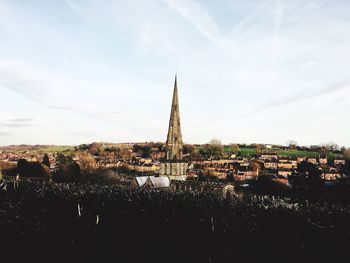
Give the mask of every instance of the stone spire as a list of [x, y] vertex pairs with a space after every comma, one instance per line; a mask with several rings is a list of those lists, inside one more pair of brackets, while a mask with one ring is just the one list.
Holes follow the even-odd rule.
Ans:
[[178, 99], [177, 80], [177, 75], [175, 75], [175, 79], [173, 95], [171, 110], [169, 125], [167, 138], [166, 145], [166, 159], [169, 160], [181, 160], [182, 158], [182, 154], [183, 144], [181, 130], [180, 122], [179, 103]]

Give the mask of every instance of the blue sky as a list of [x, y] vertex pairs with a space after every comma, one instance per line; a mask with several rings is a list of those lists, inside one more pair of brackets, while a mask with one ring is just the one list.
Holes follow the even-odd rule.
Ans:
[[303, 145], [326, 143], [331, 141], [350, 147], [350, 77], [349, 73], [350, 65], [350, 0], [243, 0], [239, 1], [151, 0], [144, 1], [134, 0], [117, 1], [69, 0], [63, 1], [45, 0], [0, 0], [0, 145], [19, 144], [77, 144], [98, 141], [120, 142], [149, 141], [164, 141], [166, 137], [174, 77], [177, 71], [183, 138], [186, 143], [205, 143], [216, 137], [227, 143], [274, 143], [283, 144], [292, 139]]

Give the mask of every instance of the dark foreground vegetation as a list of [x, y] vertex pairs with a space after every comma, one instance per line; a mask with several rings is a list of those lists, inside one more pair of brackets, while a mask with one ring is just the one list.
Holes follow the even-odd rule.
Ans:
[[149, 190], [133, 190], [124, 186], [102, 185], [52, 184], [45, 182], [36, 182], [22, 181], [16, 190], [10, 183], [6, 190], [0, 190], [0, 228], [1, 256], [2, 262], [278, 262], [348, 262], [350, 254], [350, 205], [334, 205], [253, 195], [227, 200], [219, 200], [210, 193], [189, 193]]

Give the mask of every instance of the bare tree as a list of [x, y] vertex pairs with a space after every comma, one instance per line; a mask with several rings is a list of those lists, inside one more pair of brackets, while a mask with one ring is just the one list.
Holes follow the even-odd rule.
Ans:
[[297, 142], [293, 140], [289, 140], [288, 142], [287, 140], [287, 144], [289, 148], [295, 150], [298, 145], [298, 143]]
[[209, 142], [210, 143], [206, 145], [203, 150], [208, 154], [210, 154], [212, 156], [222, 156], [224, 151], [224, 147], [221, 142], [221, 141], [217, 139], [213, 139]]
[[332, 151], [339, 150], [339, 145], [335, 144], [337, 143], [331, 142], [327, 142], [329, 143], [323, 143], [319, 146], [322, 148], [324, 148], [328, 151]]
[[77, 152], [76, 156], [78, 159], [78, 163], [82, 171], [89, 173], [90, 172], [94, 169], [96, 168], [96, 161], [89, 151], [88, 151]]
[[240, 148], [238, 144], [232, 144], [234, 143], [230, 144], [231, 148], [231, 151], [234, 153], [236, 153], [240, 151]]
[[255, 149], [257, 154], [262, 154], [265, 148], [265, 145], [259, 144], [255, 144]]
[[212, 139], [209, 143], [209, 144], [216, 145], [222, 145], [222, 144], [221, 140], [217, 139], [213, 138], [215, 139]]

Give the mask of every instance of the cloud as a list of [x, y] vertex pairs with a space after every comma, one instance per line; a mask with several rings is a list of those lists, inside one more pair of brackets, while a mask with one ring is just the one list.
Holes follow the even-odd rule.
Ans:
[[64, 110], [73, 111], [78, 109], [74, 107], [65, 106], [53, 105], [52, 105], [47, 107], [49, 107], [49, 108], [61, 110]]
[[[250, 12], [243, 18], [238, 22], [236, 22], [234, 26], [226, 37], [226, 39], [231, 40], [236, 40], [245, 34], [261, 25], [266, 19], [266, 13], [269, 9], [272, 4], [272, 1], [268, 1], [263, 4], [257, 6], [254, 10]], [[263, 16], [260, 14], [264, 13], [265, 15]]]
[[33, 118], [13, 118], [15, 119], [11, 119], [8, 121], [13, 122], [30, 122], [34, 120]]
[[10, 135], [10, 133], [2, 131], [0, 131], [0, 136], [6, 136]]
[[0, 122], [0, 126], [4, 127], [13, 128], [20, 128], [29, 126], [33, 126], [33, 123], [31, 123], [35, 120], [32, 118], [14, 118], [12, 119], [11, 119]]
[[211, 41], [216, 43], [221, 34], [219, 29], [217, 25], [214, 21], [209, 14], [200, 4], [193, 0], [163, 0], [167, 5], [169, 9], [180, 15], [192, 23], [195, 28], [205, 37]]
[[32, 101], [39, 102], [43, 100], [45, 96], [45, 88], [49, 83], [46, 81], [42, 81], [45, 79], [47, 80], [46, 76], [41, 72], [32, 70], [31, 68], [19, 63], [11, 61], [0, 61], [0, 87], [6, 88], [23, 96]]
[[75, 2], [77, 1], [68, 0], [65, 0], [65, 2], [69, 8], [73, 9], [72, 10], [76, 12], [80, 11], [79, 5]]
[[350, 80], [345, 80], [343, 81], [334, 83], [325, 87], [313, 90], [304, 90], [300, 91], [297, 93], [285, 96], [279, 98], [266, 103], [260, 105], [255, 108], [255, 112], [266, 110], [280, 106], [283, 106], [291, 104], [299, 101], [316, 98], [325, 95], [336, 92], [343, 89], [349, 89], [350, 87]]
[[23, 127], [32, 126], [32, 124], [24, 123], [7, 123], [3, 124], [3, 125], [10, 128], [19, 128]]
[[94, 137], [95, 135], [96, 137], [96, 133], [92, 132], [75, 131], [74, 130], [72, 131], [64, 131], [63, 133], [71, 135], [76, 135], [81, 136], [86, 138], [90, 138], [90, 139]]
[[275, 38], [277, 38], [281, 27], [281, 23], [283, 19], [284, 12], [284, 8], [282, 0], [278, 0], [274, 9], [273, 14], [274, 30]]
[[[137, 116], [137, 114], [133, 114], [133, 111], [128, 111], [126, 115], [125, 113], [121, 111], [104, 109], [98, 109], [79, 107], [80, 108], [68, 106], [58, 106], [54, 105], [56, 106], [47, 106], [50, 108], [65, 111], [69, 111], [73, 113], [93, 120], [96, 121], [104, 122], [109, 124], [113, 123], [117, 123], [121, 119], [126, 119], [131, 118]], [[118, 115], [118, 119], [113, 118]]]

